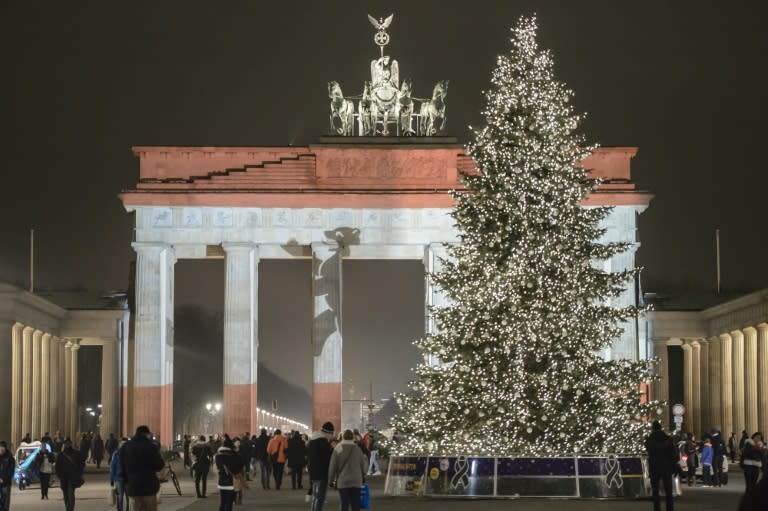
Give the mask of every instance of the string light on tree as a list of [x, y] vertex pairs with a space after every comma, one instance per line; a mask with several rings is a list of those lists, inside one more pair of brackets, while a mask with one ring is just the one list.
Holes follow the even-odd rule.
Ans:
[[616, 307], [609, 305], [638, 271], [606, 272], [595, 264], [627, 250], [627, 244], [598, 242], [604, 232], [599, 223], [611, 212], [607, 207], [582, 208], [581, 201], [600, 184], [588, 178], [579, 163], [594, 150], [577, 130], [581, 120], [569, 102], [573, 93], [554, 78], [552, 54], [537, 47], [535, 18], [522, 17], [512, 31], [510, 52], [499, 57], [486, 97], [485, 126], [474, 130], [468, 149], [480, 172], [462, 177], [467, 191], [455, 192], [456, 206], [452, 214], [460, 232], [461, 245], [447, 247], [450, 258], [432, 279], [449, 297], [451, 305], [432, 309], [440, 333], [428, 334], [416, 343], [425, 355], [441, 360], [440, 365], [419, 364], [412, 394], [398, 396], [402, 412], [392, 423], [403, 439], [396, 448], [400, 454], [456, 455], [549, 455], [569, 453], [639, 453], [648, 427], [647, 419], [656, 415], [659, 402], [641, 403], [640, 382], [652, 382], [651, 361], [605, 361], [597, 354], [621, 334], [618, 324], [642, 312], [636, 307]]

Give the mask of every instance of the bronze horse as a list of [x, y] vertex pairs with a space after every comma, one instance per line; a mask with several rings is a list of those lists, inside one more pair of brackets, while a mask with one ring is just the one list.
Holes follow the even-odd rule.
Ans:
[[447, 118], [445, 114], [446, 106], [445, 100], [446, 99], [449, 80], [440, 80], [435, 86], [433, 90], [432, 99], [421, 104], [420, 113], [420, 134], [423, 136], [430, 136], [435, 135], [444, 131], [447, 122]]
[[351, 136], [353, 132], [354, 102], [344, 98], [339, 82], [332, 81], [328, 83], [328, 93], [331, 100], [330, 126], [333, 133], [345, 136]]

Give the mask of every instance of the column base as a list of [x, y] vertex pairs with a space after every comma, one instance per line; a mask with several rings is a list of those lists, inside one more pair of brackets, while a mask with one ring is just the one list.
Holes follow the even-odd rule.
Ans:
[[246, 432], [255, 433], [257, 426], [256, 409], [257, 384], [224, 384], [223, 407], [223, 422], [224, 432], [228, 433], [232, 438], [239, 436]]
[[324, 423], [330, 421], [334, 426], [336, 433], [341, 431], [342, 386], [340, 381], [330, 383], [313, 383], [313, 392], [312, 397], [313, 407], [312, 422], [313, 430], [318, 431]]
[[173, 384], [163, 386], [137, 387], [133, 389], [133, 427], [128, 431], [129, 435], [133, 435], [137, 426], [144, 425], [148, 426], [152, 433], [158, 437], [162, 446], [173, 446], [173, 403], [172, 399], [173, 393]]

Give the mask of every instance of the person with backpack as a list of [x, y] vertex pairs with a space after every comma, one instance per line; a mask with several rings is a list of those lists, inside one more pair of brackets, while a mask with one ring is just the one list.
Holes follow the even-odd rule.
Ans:
[[340, 499], [340, 511], [359, 511], [361, 489], [364, 483], [368, 463], [365, 455], [359, 445], [354, 440], [356, 435], [350, 430], [346, 430], [343, 435], [342, 442], [333, 450], [328, 471], [329, 480], [338, 491]]
[[75, 490], [84, 484], [83, 475], [85, 464], [85, 459], [79, 450], [74, 449], [70, 439], [65, 439], [62, 452], [56, 458], [55, 468], [65, 503], [65, 511], [74, 511], [75, 503]]
[[326, 422], [322, 426], [320, 431], [314, 432], [308, 446], [308, 464], [311, 492], [311, 511], [322, 511], [324, 506], [329, 479], [328, 471], [331, 457], [333, 452], [333, 448], [330, 443], [333, 437], [335, 426], [330, 422]]
[[726, 447], [720, 431], [716, 428], [711, 428], [711, 437], [710, 437], [713, 450], [713, 462], [714, 486], [721, 487], [725, 482], [725, 478], [723, 474], [723, 463], [726, 452]]

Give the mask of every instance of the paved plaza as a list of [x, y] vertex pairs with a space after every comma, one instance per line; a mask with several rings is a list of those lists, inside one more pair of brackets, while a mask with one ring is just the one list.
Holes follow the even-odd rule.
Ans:
[[[413, 498], [395, 498], [382, 496], [384, 477], [374, 477], [369, 482], [373, 493], [371, 511], [416, 511], [429, 510], [452, 511], [472, 510], [493, 511], [499, 510], [532, 511], [558, 509], [573, 511], [631, 511], [652, 510], [651, 500], [625, 501], [610, 500], [602, 501], [588, 501], [553, 499], [467, 500]], [[735, 510], [744, 489], [743, 475], [736, 469], [732, 469], [731, 480], [725, 488], [683, 488], [684, 494], [676, 500], [676, 510], [683, 511]], [[188, 474], [177, 468], [181, 481], [183, 495], [178, 497], [170, 483], [164, 483], [161, 488], [160, 511], [212, 511], [218, 509], [218, 495], [215, 485], [215, 473], [209, 480], [209, 498], [202, 500], [194, 498], [194, 485]], [[310, 505], [304, 502], [305, 490], [290, 490], [290, 478], [286, 478], [289, 486], [280, 490], [261, 490], [257, 482], [252, 482], [251, 489], [245, 492], [243, 506], [235, 506], [235, 510], [308, 510]], [[98, 470], [89, 465], [86, 474], [86, 483], [77, 493], [76, 511], [106, 511], [115, 509], [106, 502], [109, 489], [108, 472], [104, 469]], [[11, 508], [27, 511], [61, 511], [64, 507], [59, 488], [51, 488], [49, 501], [41, 501], [37, 485], [21, 493], [14, 487]], [[338, 499], [334, 491], [330, 489], [325, 510], [334, 511], [338, 510]]]

